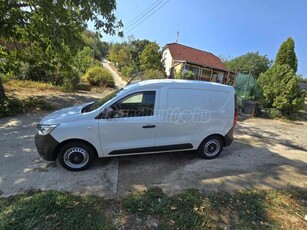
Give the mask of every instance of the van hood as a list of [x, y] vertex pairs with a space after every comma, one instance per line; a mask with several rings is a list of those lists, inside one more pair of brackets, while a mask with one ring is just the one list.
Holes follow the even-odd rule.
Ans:
[[94, 103], [92, 102], [88, 102], [90, 103], [86, 103], [75, 106], [70, 107], [58, 110], [44, 117], [40, 122], [40, 124], [60, 124], [65, 122], [69, 122], [77, 120], [81, 115], [82, 114], [81, 112], [83, 108], [87, 105]]

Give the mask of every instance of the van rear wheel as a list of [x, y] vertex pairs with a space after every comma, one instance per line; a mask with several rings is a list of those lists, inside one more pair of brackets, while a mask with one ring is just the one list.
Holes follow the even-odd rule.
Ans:
[[207, 138], [206, 138], [200, 145], [197, 151], [198, 151], [199, 156], [206, 159], [212, 159], [216, 158], [220, 154], [223, 149], [223, 140], [218, 136], [211, 136]]
[[95, 155], [93, 149], [89, 146], [83, 143], [79, 142], [72, 142], [62, 146], [59, 152], [58, 156], [58, 160], [62, 167], [71, 171], [81, 171], [86, 169], [92, 164], [95, 157]]

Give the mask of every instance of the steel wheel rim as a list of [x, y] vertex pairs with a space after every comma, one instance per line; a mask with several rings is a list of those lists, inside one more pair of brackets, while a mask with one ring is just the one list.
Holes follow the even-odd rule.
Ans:
[[72, 147], [65, 151], [64, 156], [64, 161], [66, 165], [72, 168], [77, 169], [84, 167], [88, 162], [89, 160], [89, 156], [88, 152], [84, 149], [80, 147]]
[[216, 139], [212, 139], [210, 140], [205, 144], [204, 149], [204, 153], [208, 156], [212, 157], [218, 154], [220, 150], [221, 146], [220, 142]]

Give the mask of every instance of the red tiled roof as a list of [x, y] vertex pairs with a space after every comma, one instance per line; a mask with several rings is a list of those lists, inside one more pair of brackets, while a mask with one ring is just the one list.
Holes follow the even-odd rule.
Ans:
[[185, 61], [200, 65], [206, 67], [210, 67], [216, 69], [223, 70], [227, 71], [226, 70], [225, 66], [219, 58], [211, 53], [193, 48], [176, 43], [170, 43], [172, 44], [167, 44], [166, 47], [168, 47], [172, 56], [174, 60], [178, 60]]

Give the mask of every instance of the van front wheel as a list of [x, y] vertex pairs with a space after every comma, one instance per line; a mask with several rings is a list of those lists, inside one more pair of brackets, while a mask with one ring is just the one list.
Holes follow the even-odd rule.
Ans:
[[72, 143], [65, 144], [60, 150], [58, 156], [58, 160], [61, 165], [65, 168], [71, 171], [81, 171], [87, 169], [93, 162], [95, 156], [94, 153], [93, 149], [87, 145], [83, 143], [75, 142], [70, 142]]
[[203, 158], [207, 159], [211, 159], [215, 158], [220, 154], [223, 149], [223, 143], [222, 139], [218, 136], [212, 136], [207, 138], [200, 144], [200, 145], [197, 151], [198, 151], [198, 154]]

